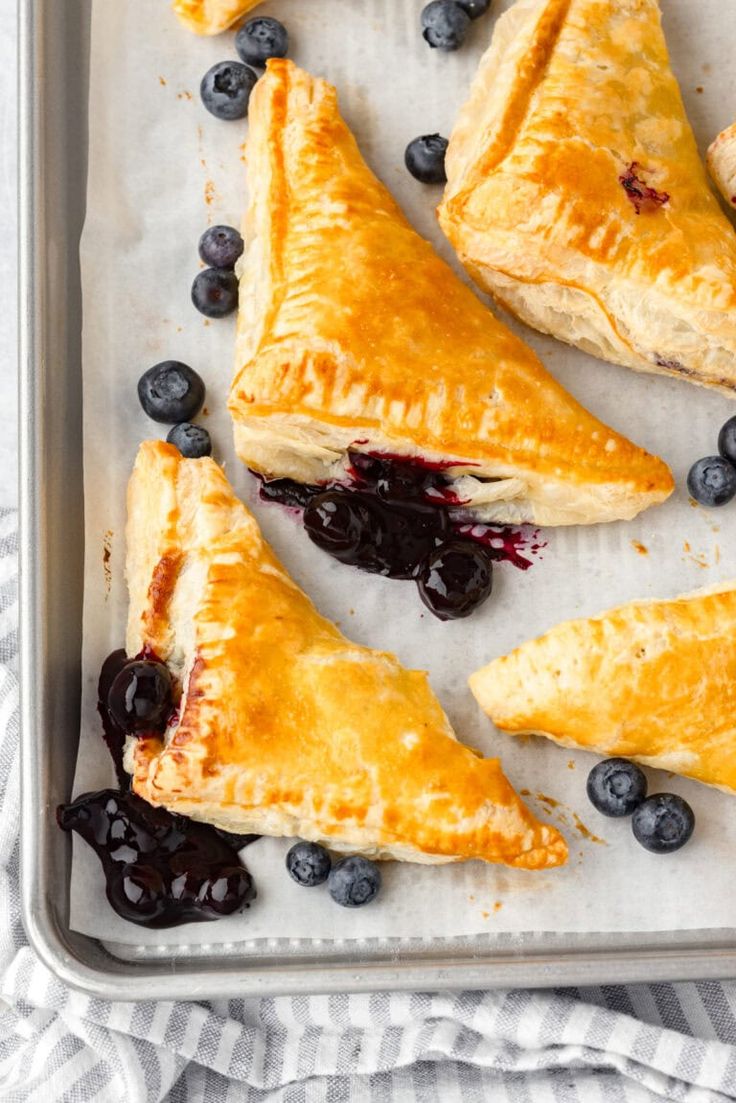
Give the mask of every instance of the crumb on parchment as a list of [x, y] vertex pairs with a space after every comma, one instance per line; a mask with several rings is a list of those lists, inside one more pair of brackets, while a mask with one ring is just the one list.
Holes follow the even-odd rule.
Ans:
[[110, 564], [112, 553], [113, 530], [106, 530], [103, 536], [103, 553], [102, 555], [105, 595], [106, 600], [109, 595], [111, 587], [112, 575], [112, 570]]

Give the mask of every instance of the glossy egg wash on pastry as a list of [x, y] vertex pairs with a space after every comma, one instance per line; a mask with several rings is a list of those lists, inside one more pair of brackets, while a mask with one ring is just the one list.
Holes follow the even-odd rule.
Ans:
[[[409, 224], [391, 196], [366, 165], [338, 109], [335, 89], [285, 60], [272, 60], [250, 96], [248, 155], [249, 204], [244, 223], [235, 374], [229, 399], [238, 456], [265, 479], [264, 494], [303, 508], [306, 528], [316, 542], [346, 562], [395, 577], [417, 577], [420, 588], [436, 586], [427, 603], [442, 617], [454, 612], [440, 607], [439, 592], [462, 574], [467, 593], [457, 586], [460, 615], [466, 615], [465, 597], [487, 593], [490, 575], [480, 558], [529, 559], [497, 527], [582, 524], [627, 519], [668, 497], [673, 485], [668, 467], [587, 413], [545, 370], [533, 352], [498, 321]], [[445, 541], [464, 541], [464, 551], [442, 552]]]
[[542, 734], [564, 746], [591, 750], [605, 757], [624, 757], [736, 793], [736, 583], [731, 582], [669, 600], [635, 601], [592, 618], [566, 622], [493, 662], [470, 677], [470, 689], [494, 723], [505, 732]]
[[171, 445], [152, 441], [141, 446], [129, 487], [126, 567], [130, 596], [126, 653], [164, 666], [166, 672], [141, 671], [146, 681], [136, 706], [128, 693], [131, 660], [116, 675], [111, 658], [107, 704], [123, 731], [124, 765], [134, 794], [159, 809], [207, 823], [228, 833], [295, 836], [350, 853], [429, 863], [481, 859], [529, 870], [563, 864], [568, 848], [556, 828], [539, 822], [518, 797], [495, 759], [485, 759], [459, 743], [423, 672], [405, 670], [393, 656], [351, 643], [319, 613], [282, 567], [263, 538], [254, 517], [235, 496], [221, 469], [210, 459], [185, 460]]
[[[447, 186], [439, 214], [441, 225], [472, 278], [527, 324], [604, 359], [641, 371], [672, 375], [734, 395], [736, 391], [736, 235], [709, 185], [668, 54], [657, 0], [518, 0], [496, 23], [493, 38], [450, 138], [446, 158]], [[727, 132], [711, 151], [711, 172], [731, 203], [730, 182], [736, 180], [736, 162]]]

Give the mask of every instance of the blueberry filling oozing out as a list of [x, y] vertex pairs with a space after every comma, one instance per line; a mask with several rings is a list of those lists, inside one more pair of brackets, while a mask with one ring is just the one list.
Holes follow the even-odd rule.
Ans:
[[[98, 685], [98, 709], [103, 725], [104, 738], [113, 759], [120, 789], [87, 794], [58, 809], [57, 818], [62, 829], [75, 830], [92, 846], [101, 861], [107, 884], [107, 895], [112, 907], [124, 918], [147, 927], [168, 927], [191, 921], [211, 919], [240, 910], [256, 896], [250, 876], [238, 860], [238, 851], [260, 836], [230, 833], [153, 806], [130, 792], [130, 780], [122, 764], [127, 736], [159, 733], [176, 719], [173, 681], [164, 663], [147, 647], [131, 661], [122, 648], [111, 653], [102, 665]], [[137, 725], [142, 711], [151, 710], [145, 730]]]
[[404, 502], [396, 507], [362, 491], [348, 492], [336, 489], [314, 496], [304, 511], [304, 523], [307, 533], [315, 544], [342, 562], [356, 566], [365, 571], [397, 579], [412, 579], [422, 560], [441, 543], [448, 530], [447, 514], [437, 508], [413, 502]]
[[667, 204], [670, 198], [668, 193], [658, 191], [646, 183], [641, 177], [643, 170], [638, 162], [632, 162], [625, 173], [619, 176], [619, 180], [635, 210], [637, 215], [647, 211], [653, 211]]
[[467, 617], [490, 596], [492, 588], [492, 566], [490, 558], [481, 546], [470, 540], [458, 540], [445, 541], [426, 557], [421, 566], [417, 581], [420, 596], [425, 605], [441, 620], [457, 619]]
[[113, 682], [128, 661], [125, 649], [119, 649], [112, 652], [103, 663], [98, 682], [98, 712], [101, 718], [103, 730], [103, 737], [113, 760], [118, 783], [123, 790], [129, 788], [129, 778], [123, 766], [126, 732], [113, 717], [108, 708], [108, 697]]
[[161, 662], [149, 659], [140, 659], [127, 662], [115, 676], [110, 686], [107, 699], [108, 710], [116, 724], [125, 731], [132, 734], [164, 730], [172, 710], [173, 692], [172, 680], [167, 667]]
[[214, 919], [241, 911], [255, 898], [256, 892], [248, 871], [239, 863], [237, 851], [214, 828], [151, 806], [136, 795], [109, 789], [84, 795], [57, 810], [57, 819], [61, 829], [76, 831], [94, 850], [102, 864], [106, 879], [108, 900], [115, 911], [126, 920], [150, 928], [165, 928], [188, 922]]
[[166, 666], [150, 648], [147, 647], [131, 661], [123, 649], [114, 650], [103, 662], [98, 682], [98, 712], [101, 718], [104, 738], [114, 764], [118, 782], [123, 789], [129, 788], [129, 779], [123, 764], [126, 738], [130, 735], [163, 732], [175, 714], [174, 691], [173, 681]]
[[[463, 507], [446, 472], [448, 466], [352, 450], [348, 452], [350, 481], [318, 486], [298, 483], [289, 479], [262, 480], [260, 498], [302, 510], [305, 528], [313, 543], [341, 562], [390, 578], [416, 580], [423, 602], [439, 619], [446, 620], [467, 616], [488, 598], [492, 588], [492, 561], [508, 560], [524, 570], [532, 564], [524, 556], [526, 536], [501, 527], [456, 520], [449, 507]], [[529, 550], [537, 552], [542, 545], [532, 544]]]

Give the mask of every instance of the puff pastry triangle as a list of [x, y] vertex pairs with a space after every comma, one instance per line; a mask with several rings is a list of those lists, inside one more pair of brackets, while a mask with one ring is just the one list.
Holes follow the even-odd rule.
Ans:
[[451, 138], [446, 160], [448, 183], [440, 214], [441, 225], [473, 278], [528, 324], [603, 358], [643, 371], [674, 375], [730, 392], [736, 391], [736, 235], [710, 188], [667, 53], [657, 0], [520, 0], [501, 18]]
[[173, 9], [183, 23], [191, 30], [200, 35], [216, 35], [226, 30], [233, 25], [243, 16], [258, 5], [262, 0], [173, 0]]
[[606, 756], [622, 756], [736, 792], [736, 581], [670, 600], [633, 602], [592, 618], [567, 622], [490, 664], [470, 677], [470, 686], [479, 703], [499, 728], [516, 734], [532, 732], [546, 736], [567, 747], [578, 747]]
[[285, 61], [270, 61], [250, 100], [248, 159], [250, 201], [244, 228], [246, 251], [240, 263], [240, 306], [235, 375], [229, 402], [238, 454], [247, 465], [269, 476], [315, 483], [346, 476], [349, 449], [449, 465], [448, 474], [464, 479], [457, 496], [484, 521], [565, 524], [627, 519], [671, 493], [672, 479], [666, 466], [599, 422], [549, 376], [533, 352], [500, 323], [408, 223], [393, 199], [363, 161], [353, 136], [339, 114], [335, 89]]
[[177, 719], [164, 735], [131, 740], [126, 760], [135, 792], [150, 802], [233, 831], [324, 840], [331, 847], [420, 862], [442, 862], [476, 858], [530, 870], [564, 863], [567, 845], [554, 827], [541, 824], [518, 798], [496, 759], [484, 760], [457, 740], [423, 673], [404, 669], [393, 656], [353, 644], [320, 614], [286, 573], [264, 540], [253, 516], [235, 496], [221, 469], [211, 459], [184, 460], [173, 446], [151, 441], [141, 446], [129, 487], [127, 540], [130, 607], [127, 654], [137, 654], [146, 646], [167, 662], [183, 689]]

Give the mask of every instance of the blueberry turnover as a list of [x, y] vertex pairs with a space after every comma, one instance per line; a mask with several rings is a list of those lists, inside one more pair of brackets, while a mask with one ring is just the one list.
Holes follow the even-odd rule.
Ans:
[[[540, 823], [520, 801], [495, 759], [484, 759], [458, 742], [423, 673], [406, 670], [393, 656], [348, 642], [317, 610], [286, 573], [263, 538], [254, 517], [235, 496], [219, 466], [210, 458], [187, 460], [172, 446], [159, 441], [142, 444], [129, 485], [126, 569], [130, 592], [127, 655], [153, 654], [168, 667], [173, 684], [179, 687], [177, 706], [162, 730], [157, 709], [150, 730], [131, 729], [126, 741], [125, 762], [134, 793], [149, 803], [232, 832], [293, 836], [337, 849], [429, 863], [477, 858], [532, 870], [559, 865], [566, 859], [566, 844], [554, 827]], [[367, 901], [378, 885], [362, 866], [337, 874], [331, 887], [347, 907]], [[319, 852], [302, 850], [290, 859], [290, 870], [301, 883], [324, 875]]]
[[566, 622], [487, 665], [470, 678], [471, 691], [497, 727], [512, 734], [533, 733], [544, 735], [564, 746], [590, 750], [602, 756], [620, 756], [601, 764], [587, 791], [598, 808], [609, 815], [626, 814], [646, 796], [645, 783], [622, 758], [689, 777], [736, 793], [736, 723], [733, 706], [736, 681], [736, 583], [731, 582], [669, 600], [635, 601], [592, 618]]
[[[631, 517], [668, 496], [673, 482], [666, 466], [594, 418], [548, 375], [534, 353], [501, 324], [411, 227], [385, 188], [369, 170], [338, 110], [335, 89], [285, 60], [270, 61], [251, 101], [248, 163], [250, 203], [245, 221], [235, 375], [229, 399], [238, 456], [264, 479], [264, 495], [303, 508], [308, 535], [340, 561], [391, 577], [424, 579], [424, 599], [448, 616], [466, 614], [465, 599], [490, 593], [488, 568], [460, 570], [460, 560], [427, 561], [447, 541], [482, 536], [483, 525], [549, 525], [601, 522]], [[442, 603], [441, 580], [452, 580], [453, 596]]]
[[440, 212], [441, 225], [473, 279], [527, 324], [603, 358], [642, 371], [671, 375], [732, 393], [736, 390], [736, 234], [710, 188], [667, 51], [658, 0], [526, 0], [511, 7], [496, 23], [492, 44], [482, 61], [469, 99], [458, 118], [445, 158], [448, 182]]

